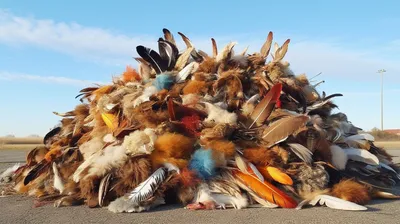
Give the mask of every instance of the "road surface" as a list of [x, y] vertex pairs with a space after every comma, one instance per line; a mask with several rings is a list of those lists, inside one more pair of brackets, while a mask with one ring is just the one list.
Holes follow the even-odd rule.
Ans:
[[[394, 201], [390, 200], [376, 200], [367, 205], [368, 211], [346, 211], [336, 210], [325, 207], [321, 207], [305, 208], [301, 210], [285, 209], [248, 208], [240, 210], [229, 209], [225, 210], [203, 211], [192, 211], [186, 210], [179, 206], [162, 206], [149, 212], [139, 213], [130, 213], [116, 214], [112, 213], [105, 208], [97, 208], [91, 209], [85, 206], [54, 208], [51, 204], [41, 207], [33, 208], [33, 200], [30, 198], [19, 196], [0, 197], [0, 223], [46, 223], [50, 224], [61, 223], [156, 223], [172, 223], [176, 224], [183, 223], [205, 223], [209, 224], [216, 223], [249, 223], [253, 224], [260, 223], [322, 223], [326, 224], [331, 223], [369, 223], [400, 223], [400, 200]], [[0, 171], [13, 164], [8, 162], [14, 162], [23, 161], [26, 152], [1, 150], [0, 153]], [[400, 150], [391, 150], [390, 153], [396, 156], [400, 156]], [[400, 162], [399, 158], [395, 158], [397, 162]]]

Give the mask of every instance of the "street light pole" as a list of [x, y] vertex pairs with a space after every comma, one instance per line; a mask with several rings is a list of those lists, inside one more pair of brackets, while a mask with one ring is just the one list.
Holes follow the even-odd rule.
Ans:
[[383, 73], [387, 71], [385, 69], [381, 69], [376, 73], [380, 73], [381, 77], [381, 131], [383, 131]]

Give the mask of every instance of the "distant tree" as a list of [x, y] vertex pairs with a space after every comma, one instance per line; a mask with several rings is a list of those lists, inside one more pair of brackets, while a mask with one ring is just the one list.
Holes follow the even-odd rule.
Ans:
[[375, 140], [380, 141], [398, 141], [400, 140], [400, 136], [395, 134], [383, 131], [375, 127], [371, 129], [370, 134], [374, 136]]
[[11, 138], [15, 138], [15, 135], [11, 134], [7, 135], [4, 137]]
[[29, 135], [28, 137], [35, 138], [39, 138], [40, 136], [36, 134], [31, 134], [33, 135]]

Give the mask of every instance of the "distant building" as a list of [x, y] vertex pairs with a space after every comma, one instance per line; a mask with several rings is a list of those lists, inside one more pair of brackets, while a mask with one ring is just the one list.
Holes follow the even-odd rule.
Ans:
[[385, 132], [398, 135], [399, 137], [400, 135], [400, 129], [388, 129], [383, 131], [385, 131]]

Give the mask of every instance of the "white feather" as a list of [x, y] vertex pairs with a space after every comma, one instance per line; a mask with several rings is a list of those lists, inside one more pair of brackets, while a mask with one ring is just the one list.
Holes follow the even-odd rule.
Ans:
[[332, 163], [336, 168], [340, 170], [344, 170], [346, 167], [347, 162], [348, 158], [347, 155], [342, 148], [336, 145], [332, 145], [331, 144], [330, 149], [332, 156]]
[[166, 178], [167, 176], [167, 169], [163, 167], [162, 167], [158, 169], [154, 172], [154, 173], [143, 182], [136, 187], [129, 195], [129, 199], [134, 203], [139, 204], [144, 201], [150, 198]]
[[217, 106], [207, 102], [204, 102], [204, 105], [205, 103], [208, 114], [208, 116], [205, 120], [206, 122], [210, 122], [213, 121], [216, 123], [226, 123], [234, 125], [237, 123], [237, 117], [236, 113], [231, 113]]
[[320, 205], [325, 205], [330, 208], [342, 210], [367, 210], [367, 208], [365, 207], [349, 201], [343, 200], [342, 199], [327, 195], [319, 195], [317, 196], [308, 203], [314, 206], [319, 202]]
[[57, 189], [61, 194], [64, 190], [64, 184], [61, 178], [55, 162], [53, 162], [52, 167], [54, 175], [54, 188]]
[[263, 176], [253, 164], [249, 162], [248, 164], [249, 166], [257, 177], [261, 182], [264, 182], [264, 178]]
[[344, 149], [344, 151], [347, 155], [348, 159], [350, 159], [356, 161], [363, 162], [367, 164], [374, 165], [379, 165], [379, 159], [374, 155], [368, 151], [366, 150], [354, 148], [348, 148]]
[[195, 72], [198, 68], [199, 64], [196, 62], [191, 62], [182, 69], [175, 78], [176, 83], [180, 83], [185, 81], [189, 75]]
[[123, 197], [118, 198], [110, 203], [108, 206], [108, 210], [115, 213], [121, 213], [125, 212], [130, 213], [134, 212], [138, 213], [143, 211], [147, 211], [154, 207], [158, 206], [159, 205], [165, 204], [165, 202], [163, 198], [157, 197], [155, 201], [151, 202], [151, 204], [149, 205], [138, 205], [136, 204], [131, 200], [125, 196], [121, 196]]
[[313, 162], [312, 155], [313, 157], [313, 153], [308, 149], [302, 145], [297, 143], [288, 143], [288, 144], [293, 152], [301, 159], [305, 162], [307, 163], [311, 163]]
[[248, 202], [247, 198], [242, 195], [236, 197], [224, 194], [218, 194], [212, 193], [211, 196], [216, 203], [217, 204], [229, 205], [234, 207], [236, 209], [240, 209], [245, 208], [248, 206]]
[[96, 137], [82, 144], [79, 148], [79, 149], [82, 154], [84, 158], [84, 160], [86, 160], [91, 156], [102, 149], [104, 144], [103, 140], [99, 137]]
[[93, 162], [90, 167], [87, 175], [85, 177], [94, 175], [98, 176], [102, 176], [104, 175], [113, 168], [117, 168], [124, 164], [126, 160], [128, 157], [125, 152], [125, 148], [121, 146], [109, 146], [104, 149], [103, 154], [97, 157]]
[[91, 155], [86, 159], [85, 160], [76, 170], [73, 175], [72, 178], [74, 181], [74, 182], [78, 183], [80, 181], [81, 177], [81, 173], [94, 162], [99, 155], [100, 155], [101, 151], [99, 151]]
[[219, 62], [227, 58], [229, 52], [231, 52], [233, 47], [238, 43], [236, 42], [230, 42], [229, 44], [224, 47], [222, 51], [220, 51], [216, 57], [216, 61]]

